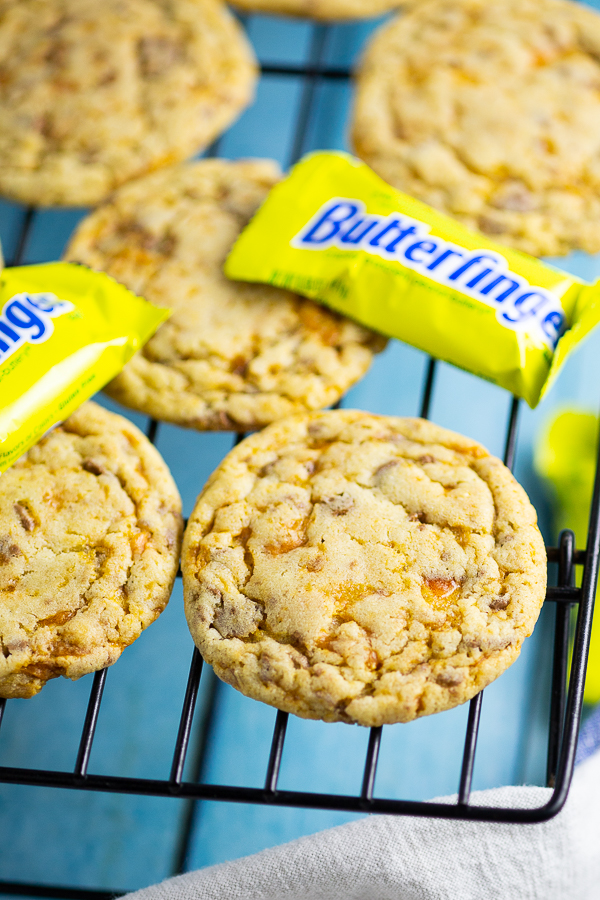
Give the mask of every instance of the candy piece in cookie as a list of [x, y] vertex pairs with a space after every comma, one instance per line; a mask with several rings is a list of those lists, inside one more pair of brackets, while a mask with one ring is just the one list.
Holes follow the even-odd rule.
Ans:
[[532, 505], [508, 469], [476, 442], [420, 419], [387, 418], [357, 411], [341, 410], [291, 417], [247, 438], [226, 457], [201, 493], [186, 530], [182, 561], [187, 621], [196, 644], [219, 677], [247, 695], [303, 717], [373, 726], [410, 720], [466, 702], [498, 676], [518, 657], [523, 640], [532, 632], [546, 592], [546, 554]]
[[168, 602], [177, 570], [182, 526], [180, 497], [165, 463], [150, 442], [128, 421], [89, 401], [26, 453], [0, 479], [0, 697], [32, 697], [52, 678], [61, 675], [74, 679], [114, 663], [120, 655], [160, 613]]

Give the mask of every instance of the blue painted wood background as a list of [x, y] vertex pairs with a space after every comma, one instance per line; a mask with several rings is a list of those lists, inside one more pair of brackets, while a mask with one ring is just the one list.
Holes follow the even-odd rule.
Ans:
[[[170, 875], [183, 811], [181, 801], [0, 785], [0, 879], [115, 889], [137, 889]], [[182, 609], [181, 584], [177, 584], [168, 608], [110, 671], [90, 765], [90, 772], [167, 778], [192, 648]], [[475, 789], [524, 782], [543, 784], [552, 612], [546, 609], [517, 663], [485, 692], [474, 783]], [[467, 709], [461, 708], [410, 724], [385, 728], [375, 792], [381, 796], [423, 799], [456, 791]], [[92, 676], [74, 683], [56, 679], [31, 701], [9, 701], [0, 736], [0, 765], [72, 769]], [[336, 813], [202, 802], [198, 806], [188, 867], [195, 868], [238, 857], [353, 818]], [[309, 722], [290, 717], [279, 785], [285, 788], [354, 793], [359, 787], [369, 732], [357, 727]], [[259, 786], [264, 779], [275, 711], [220, 685], [216, 725], [208, 750], [206, 781]], [[567, 404], [596, 411], [600, 398], [600, 331], [571, 359], [553, 391], [537, 410], [522, 411], [516, 472], [537, 507], [546, 539], [553, 542], [546, 497], [532, 470], [532, 441], [554, 409]], [[270, 156], [287, 166], [302, 87], [299, 78], [265, 75], [259, 84], [257, 100], [220, 143], [223, 156]], [[510, 398], [505, 392], [444, 364], [439, 371], [431, 414], [434, 421], [474, 437], [501, 456]], [[393, 341], [364, 380], [349, 393], [344, 405], [390, 414], [413, 415], [418, 411], [425, 361], [421, 353]], [[231, 435], [193, 433], [162, 425], [157, 442], [179, 485], [187, 515], [207, 476], [231, 446]], [[262, 62], [304, 62], [308, 56], [312, 27], [308, 22], [254, 16], [248, 23], [249, 35]], [[320, 85], [309, 127], [308, 148], [345, 148], [351, 89], [341, 81]], [[37, 212], [26, 251], [26, 263], [58, 258], [82, 210]], [[327, 59], [333, 65], [352, 64], [375, 22], [333, 27], [328, 38]], [[12, 256], [24, 210], [15, 205], [0, 202], [0, 234], [7, 260]], [[588, 278], [600, 277], [600, 260], [576, 254], [559, 263]], [[144, 418], [119, 409], [144, 428]], [[118, 406], [100, 398], [110, 409]]]

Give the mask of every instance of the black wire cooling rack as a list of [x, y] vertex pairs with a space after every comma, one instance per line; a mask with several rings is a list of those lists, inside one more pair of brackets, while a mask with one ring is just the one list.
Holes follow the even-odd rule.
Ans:
[[[592, 501], [586, 550], [576, 549], [572, 531], [562, 531], [558, 547], [547, 547], [548, 561], [557, 564], [557, 584], [547, 588], [546, 601], [555, 604], [554, 645], [547, 750], [547, 783], [553, 790], [544, 806], [522, 809], [472, 805], [470, 798], [483, 692], [471, 699], [461, 767], [458, 774], [456, 803], [436, 803], [389, 799], [373, 796], [382, 728], [371, 728], [360, 793], [344, 795], [278, 789], [278, 780], [289, 714], [277, 712], [263, 788], [208, 784], [200, 780], [218, 697], [217, 681], [207, 668], [208, 694], [196, 726], [200, 736], [193, 749], [189, 780], [183, 780], [185, 763], [191, 744], [193, 719], [204, 664], [197, 650], [193, 652], [170, 771], [162, 780], [91, 774], [87, 771], [108, 670], [99, 671], [94, 677], [73, 771], [43, 770], [0, 766], [0, 783], [188, 799], [178, 839], [173, 875], [185, 870], [197, 801], [207, 800], [368, 813], [380, 813], [513, 823], [540, 823], [556, 815], [565, 803], [573, 773], [600, 556], [600, 459], [599, 455]], [[261, 74], [301, 78], [302, 89], [289, 163], [295, 162], [307, 148], [308, 133], [319, 83], [328, 80], [347, 80], [351, 73], [345, 68], [328, 66], [325, 61], [330, 26], [314, 24], [306, 65], [262, 65]], [[0, 894], [64, 898], [68, 900], [108, 900], [125, 892], [0, 880]], [[510, 398], [505, 436], [504, 463], [512, 469], [515, 457], [520, 400]], [[28, 208], [24, 216], [11, 265], [20, 265], [25, 253], [36, 209]], [[420, 415], [427, 419], [435, 384], [437, 361], [429, 359], [422, 389]], [[155, 442], [160, 423], [149, 419], [146, 435]], [[575, 587], [575, 566], [583, 567], [580, 587]], [[0, 725], [7, 702], [0, 699]], [[218, 155], [218, 142], [210, 150], [208, 155]], [[236, 435], [234, 445], [243, 437]]]

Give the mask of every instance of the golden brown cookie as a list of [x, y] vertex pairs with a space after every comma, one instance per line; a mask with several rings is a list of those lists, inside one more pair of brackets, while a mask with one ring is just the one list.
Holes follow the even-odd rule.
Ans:
[[201, 493], [185, 533], [182, 560], [186, 614], [193, 639], [218, 676], [245, 694], [300, 716], [372, 726], [411, 720], [464, 703], [502, 673], [518, 656], [523, 639], [531, 634], [545, 595], [546, 556], [534, 509], [508, 469], [478, 443], [423, 420], [380, 417], [362, 412], [342, 410], [291, 417], [247, 438], [226, 457]]
[[198, 429], [255, 429], [294, 412], [331, 405], [368, 370], [373, 353], [383, 348], [385, 341], [371, 332], [297, 295], [266, 285], [230, 281], [222, 274], [222, 265], [236, 237], [280, 177], [276, 164], [269, 161], [242, 161], [206, 160], [165, 169], [121, 188], [109, 202], [83, 221], [69, 246], [65, 257], [105, 271], [158, 306], [170, 306], [175, 312], [107, 388], [108, 393], [122, 403], [163, 420]]
[[234, 19], [220, 0], [0, 0], [0, 193], [15, 200], [38, 205], [84, 205], [100, 203], [118, 184], [166, 164], [182, 160], [202, 149], [221, 133], [252, 99], [256, 68], [252, 49]]
[[494, 238], [533, 255], [556, 255], [579, 249], [592, 253], [600, 252], [600, 15], [583, 5], [565, 0], [425, 0], [380, 30], [369, 45], [359, 70], [352, 133], [356, 152], [389, 183]]
[[274, 13], [298, 17], [307, 17], [320, 20], [343, 20], [369, 18], [377, 17], [390, 10], [403, 5], [412, 0], [232, 0], [232, 5], [247, 12], [268, 13]]
[[181, 535], [181, 504], [177, 489], [162, 458], [141, 432], [125, 419], [89, 402], [32, 448], [0, 477], [0, 697], [32, 697], [51, 679], [60, 675], [75, 679], [116, 662], [124, 648], [133, 642], [167, 605], [176, 573]]

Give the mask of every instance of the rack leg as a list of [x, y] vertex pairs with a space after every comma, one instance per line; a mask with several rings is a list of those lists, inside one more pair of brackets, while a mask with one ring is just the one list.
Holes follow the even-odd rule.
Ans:
[[[568, 668], [569, 629], [572, 604], [556, 603], [556, 610], [550, 717], [547, 764], [547, 785], [554, 787], [561, 744], [566, 702], [566, 691]], [[573, 585], [574, 569], [574, 533], [566, 530], [561, 532], [559, 540], [559, 563], [558, 586], [569, 586]]]

